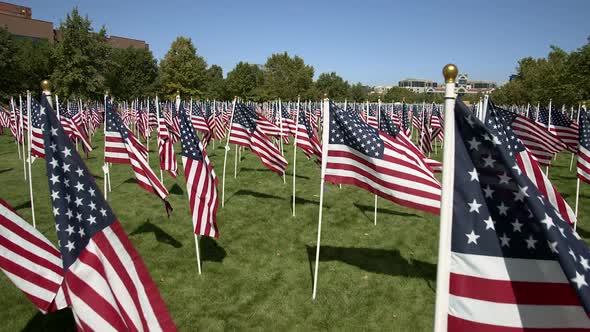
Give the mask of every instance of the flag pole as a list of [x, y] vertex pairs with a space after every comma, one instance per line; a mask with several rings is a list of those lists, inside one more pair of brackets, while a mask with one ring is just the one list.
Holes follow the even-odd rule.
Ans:
[[574, 221], [574, 230], [575, 232], [577, 227], [578, 213], [579, 200], [580, 184], [580, 179], [578, 176], [577, 178], [576, 192], [575, 207], [575, 214], [576, 218]]
[[455, 118], [454, 114], [455, 100], [455, 82], [458, 72], [458, 68], [453, 64], [449, 64], [444, 67], [443, 72], [445, 80], [445, 106], [444, 111], [445, 121], [444, 126], [445, 138], [443, 148], [443, 163], [441, 209], [438, 254], [436, 293], [434, 328], [435, 332], [447, 331], [447, 325], [449, 301], [449, 289], [450, 257], [453, 211], [454, 164], [455, 145]]
[[[26, 160], [26, 142], [24, 138], [25, 131], [24, 128], [24, 122], [22, 97], [23, 96], [19, 95], [19, 102], [20, 108], [19, 112], [20, 118], [20, 126], [21, 136], [23, 143], [22, 142], [23, 168], [24, 178], [25, 182], [27, 181]], [[30, 118], [29, 121], [29, 126], [30, 124]], [[28, 91], [27, 89], [27, 93], [28, 95]]]
[[318, 226], [316, 248], [316, 254], [312, 296], [312, 300], [315, 300], [317, 292], [317, 282], [319, 262], [320, 247], [322, 218], [324, 189], [325, 179], [325, 174], [327, 162], [329, 134], [329, 129], [323, 128], [323, 126], [329, 125], [330, 102], [325, 94], [323, 102], [323, 111], [322, 136], [322, 142], [323, 146], [322, 153], [321, 181], [320, 186], [319, 211], [318, 222]]
[[[377, 224], [378, 199], [378, 195], [375, 194], [374, 201], [374, 226], [378, 225]], [[379, 97], [378, 101], [377, 120], [377, 129], [379, 130], [380, 121], [380, 117], [381, 101]]]
[[[31, 93], [27, 89], [27, 105], [28, 121], [29, 129], [27, 134], [28, 146], [29, 146], [28, 151], [28, 155], [27, 162], [28, 166], [29, 184], [30, 198], [31, 204], [31, 208], [33, 227], [36, 228], [36, 221], [34, 205], [34, 196], [32, 184], [32, 176], [31, 165], [32, 161], [31, 152], [31, 118], [30, 114], [31, 104]], [[49, 83], [47, 80], [47, 86], [42, 85], [44, 93], [47, 92], [47, 95], [50, 95], [49, 88]]]
[[[571, 172], [572, 170], [573, 163], [574, 157], [574, 153], [572, 152], [571, 158], [569, 171]], [[579, 126], [579, 124], [580, 110], [581, 104], [579, 104], [577, 115], [577, 122]], [[572, 115], [573, 113], [573, 106], [572, 108]]]
[[[14, 124], [16, 127], [18, 123], [17, 120], [17, 115], [16, 108], [14, 103], [14, 99], [15, 98], [11, 97], [11, 112], [14, 116]], [[21, 158], [21, 151], [20, 144], [18, 140], [18, 136], [19, 136], [18, 132], [18, 128], [15, 132], [16, 133], [15, 138], [15, 142], [17, 146], [17, 150], [19, 161]]]
[[230, 150], [229, 143], [230, 136], [232, 124], [233, 124], [233, 117], [235, 109], [236, 101], [237, 97], [235, 97], [232, 104], [232, 112], [230, 118], [230, 125], [227, 134], [227, 138], [225, 148], [225, 152], [223, 168], [222, 187], [222, 208], [224, 207], [225, 185], [226, 164], [227, 160], [228, 151]]
[[[157, 134], [158, 150], [160, 147], [160, 143], [159, 145], [160, 139], [160, 134], [159, 136], [160, 128], [160, 113], [159, 100], [157, 95], [156, 94], [155, 103], [156, 101], [156, 106], [158, 122]], [[164, 184], [163, 177], [163, 172], [161, 166], [162, 165], [159, 165], [160, 173], [160, 179], [162, 183], [163, 184]]]
[[[106, 142], [107, 110], [107, 105], [108, 91], [105, 91], [104, 100], [104, 121], [103, 136], [105, 136], [103, 140], [104, 150], [103, 156], [106, 155]], [[106, 158], [102, 158], [104, 159], [103, 170], [104, 175], [103, 184], [103, 191], [105, 199], [106, 201], [107, 199], [107, 191], [109, 167], [107, 161], [106, 163]]]
[[296, 155], [297, 149], [298, 129], [299, 114], [300, 104], [300, 96], [298, 96], [297, 106], [297, 110], [295, 122], [295, 135], [293, 145], [294, 146], [293, 151], [293, 176], [292, 182], [293, 180], [292, 187], [293, 185], [292, 204], [292, 216], [295, 217], [296, 199]]

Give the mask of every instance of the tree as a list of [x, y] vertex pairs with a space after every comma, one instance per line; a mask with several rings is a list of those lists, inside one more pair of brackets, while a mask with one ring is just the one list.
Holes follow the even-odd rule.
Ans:
[[204, 97], [206, 90], [206, 74], [207, 64], [203, 58], [197, 54], [197, 50], [190, 38], [179, 36], [171, 45], [169, 50], [160, 64], [161, 76], [164, 94], [170, 97], [175, 96], [177, 90], [184, 96]]
[[112, 49], [111, 54], [110, 61], [105, 73], [106, 85], [109, 88], [112, 95], [120, 99], [129, 100], [146, 96], [154, 90], [154, 85], [158, 75], [158, 69], [157, 62], [151, 51], [141, 48], [128, 47], [124, 49]]
[[360, 102], [367, 100], [368, 96], [369, 88], [365, 86], [364, 86], [359, 82], [350, 87], [348, 97], [351, 101]]
[[0, 96], [5, 102], [14, 91], [15, 93], [15, 67], [16, 63], [14, 53], [15, 55], [15, 46], [9, 32], [5, 28], [0, 27]]
[[14, 73], [17, 84], [18, 93], [28, 90], [36, 92], [40, 90], [40, 82], [44, 79], [50, 77], [53, 69], [53, 63], [52, 59], [53, 53], [53, 49], [47, 40], [34, 40], [28, 39], [15, 40], [15, 44], [16, 48], [14, 56], [16, 64], [16, 73]]
[[257, 101], [264, 99], [262, 88], [264, 80], [264, 75], [261, 69], [257, 65], [244, 62], [239, 62], [233, 70], [228, 73], [227, 80], [227, 88], [230, 95]]
[[231, 96], [227, 96], [225, 81], [223, 77], [223, 70], [220, 66], [216, 65], [211, 65], [206, 72], [206, 84], [207, 88], [205, 96], [210, 99], [215, 99], [219, 100], [228, 98], [227, 99], [231, 98]]
[[322, 94], [327, 94], [328, 98], [336, 100], [344, 100], [348, 95], [349, 87], [349, 83], [345, 81], [339, 76], [334, 72], [329, 73], [324, 73], [320, 74], [320, 75], [315, 83], [316, 89]]
[[272, 55], [268, 58], [264, 67], [264, 87], [266, 96], [272, 99], [276, 99], [281, 98], [287, 100], [296, 100], [298, 95], [301, 95], [309, 89], [313, 83], [314, 70], [312, 66], [306, 65], [303, 59], [298, 56], [290, 57], [287, 52]]
[[67, 14], [65, 22], [61, 22], [58, 32], [58, 39], [54, 54], [55, 65], [52, 79], [56, 93], [67, 96], [75, 96], [85, 98], [97, 98], [104, 93], [105, 87], [103, 74], [107, 62], [109, 50], [106, 40], [106, 31], [104, 27], [97, 33], [93, 32], [91, 22], [88, 17], [82, 18], [75, 6], [71, 13]]

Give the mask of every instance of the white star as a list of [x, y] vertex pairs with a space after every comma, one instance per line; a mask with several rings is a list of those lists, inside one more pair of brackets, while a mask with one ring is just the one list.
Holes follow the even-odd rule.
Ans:
[[79, 232], [78, 230], [78, 234], [81, 236], [79, 237], [84, 237], [85, 235], [84, 229], [80, 227]]
[[78, 222], [81, 222], [83, 218], [83, 217], [81, 213], [77, 213], [76, 216], [76, 220], [77, 218]]
[[588, 286], [588, 285], [583, 274], [581, 274], [576, 271], [576, 277], [571, 279], [570, 280], [576, 284], [578, 288], [579, 289], [583, 287], [584, 286]]
[[493, 168], [494, 166], [495, 161], [491, 156], [489, 154], [487, 158], [483, 158], [484, 164], [483, 168], [484, 167], [489, 167]]
[[89, 204], [90, 209], [92, 210], [96, 210], [96, 205], [92, 200]]
[[572, 257], [574, 261], [577, 261], [576, 255], [575, 255], [574, 251], [570, 248], [568, 252]]
[[71, 156], [71, 150], [66, 147], [65, 147], [63, 151], [61, 152], [64, 154], [64, 158], [69, 157], [67, 156]]
[[557, 241], [555, 242], [546, 241], [548, 242], [548, 245], [550, 249], [553, 253], [558, 253], [557, 247], [558, 243]]
[[68, 225], [67, 229], [65, 230], [68, 234], [69, 235], [71, 236], [72, 233], [73, 235], [74, 231], [74, 227], [72, 225]]
[[468, 141], [469, 145], [470, 145], [470, 149], [474, 150], [478, 150], [478, 147], [481, 143], [474, 137], [473, 136], [472, 140]]
[[516, 170], [518, 175], [522, 175], [520, 174], [522, 173], [519, 167], [517, 166], [519, 165], [515, 165], [511, 168]]
[[486, 230], [489, 229], [495, 230], [494, 223], [495, 223], [491, 217], [490, 215], [488, 218], [483, 220], [486, 225]]
[[520, 191], [512, 193], [514, 194], [514, 201], [519, 201], [523, 202], [525, 197], [529, 197], [529, 195], [527, 193], [528, 186], [522, 187], [519, 186], [519, 190]]
[[502, 237], [498, 238], [501, 240], [501, 246], [505, 246], [509, 247], [509, 244], [510, 238], [504, 233]]
[[562, 237], [567, 238], [566, 234], [565, 236], [564, 228], [562, 227], [558, 227], [557, 225], [557, 227], [560, 232], [562, 236]]
[[471, 243], [477, 244], [477, 240], [480, 236], [475, 234], [473, 230], [472, 231], [472, 232], [468, 234], [464, 234], [468, 237], [468, 244]]
[[84, 173], [82, 169], [81, 168], [77, 168], [76, 173], [77, 173], [79, 177], [83, 176]]
[[102, 208], [98, 211], [104, 216], [102, 217], [106, 217], [107, 215], [107, 210], [106, 210], [103, 208]]
[[478, 181], [479, 183], [478, 175], [478, 173], [475, 167], [473, 170], [473, 171], [467, 173], [470, 175], [470, 181]]
[[66, 200], [69, 204], [71, 201], [71, 197], [68, 193], [65, 197]]
[[492, 198], [492, 196], [494, 192], [494, 191], [488, 184], [487, 187], [483, 189], [485, 196], [485, 198]]
[[518, 219], [514, 219], [516, 220], [512, 223], [511, 223], [513, 227], [513, 232], [521, 232], [521, 229], [524, 224], [519, 222], [519, 220]]
[[53, 212], [54, 216], [56, 216], [60, 215], [59, 212], [59, 208], [55, 207], [53, 207]]
[[500, 216], [501, 215], [507, 215], [507, 211], [509, 208], [508, 206], [504, 205], [504, 202], [501, 202], [501, 205], [498, 206]]
[[475, 198], [472, 203], [468, 203], [468, 204], [470, 208], [469, 212], [475, 212], [479, 213], [479, 208], [483, 205], [478, 203]]
[[582, 256], [580, 256], [580, 263], [586, 272], [589, 268], [590, 270], [590, 265], [588, 264], [588, 260]]
[[58, 165], [58, 161], [54, 158], [52, 158], [52, 161], [48, 164], [52, 165], [53, 168], [56, 168]]
[[91, 197], [94, 197], [95, 195], [95, 190], [93, 188], [89, 188], [88, 191], [89, 192]]
[[501, 178], [499, 184], [504, 184], [502, 183], [508, 184], [511, 179], [512, 178], [508, 176], [506, 172], [505, 172], [497, 177]]
[[555, 226], [553, 222], [551, 217], [549, 217], [546, 213], [545, 215], [545, 219], [541, 220], [541, 223], [545, 224], [547, 226], [547, 230], [548, 230], [553, 226]]
[[83, 199], [79, 197], [76, 197], [76, 199], [74, 203], [75, 203], [77, 207], [78, 207], [83, 204]]
[[91, 225], [96, 223], [96, 218], [93, 216], [91, 214], [87, 220]]
[[56, 223], [55, 226], [56, 231], [59, 232], [60, 231], [59, 226], [60, 225]]
[[525, 239], [525, 240], [527, 244], [527, 248], [530, 249], [535, 249], [535, 245], [538, 241], [533, 238], [531, 234], [528, 239]]
[[62, 168], [63, 172], [65, 173], [70, 171], [70, 164], [68, 164], [64, 162]]
[[501, 141], [495, 136], [493, 136], [493, 141], [491, 142], [495, 145], [500, 145], [501, 143]]
[[581, 238], [579, 234], [575, 231], [573, 233], [574, 237], [576, 237], [576, 239], [581, 240]]
[[56, 147], [57, 147], [55, 143], [52, 143], [50, 146], [51, 149], [54, 153], [56, 151]]
[[79, 192], [83, 190], [84, 188], [83, 184], [82, 183], [78, 181], [77, 185], [75, 187], [78, 191]]
[[68, 242], [66, 246], [64, 246], [68, 248], [68, 251], [70, 251], [74, 249], [75, 249], [74, 242], [72, 242], [68, 240]]
[[52, 190], [51, 196], [52, 200], [60, 199], [59, 198], [59, 193], [58, 191], [54, 191]]
[[55, 174], [52, 174], [51, 179], [50, 177], [50, 181], [51, 181], [54, 186], [55, 184], [60, 182], [59, 180], [59, 176]]
[[51, 135], [53, 136], [57, 136], [57, 132], [58, 130], [57, 128], [53, 128], [53, 127], [49, 130], [51, 130]]

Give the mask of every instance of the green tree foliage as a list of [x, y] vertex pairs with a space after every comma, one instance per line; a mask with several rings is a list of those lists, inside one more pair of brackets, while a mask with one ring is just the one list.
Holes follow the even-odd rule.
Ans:
[[94, 32], [89, 19], [80, 15], [77, 8], [74, 8], [71, 13], [67, 13], [65, 21], [61, 23], [58, 32], [58, 41], [54, 50], [54, 57], [55, 65], [52, 80], [55, 92], [61, 95], [88, 98], [97, 97], [103, 94], [105, 87], [105, 82], [103, 74], [108, 61], [109, 48], [106, 41], [106, 31], [104, 27], [97, 33]]
[[228, 73], [226, 83], [227, 89], [230, 96], [236, 96], [247, 99], [254, 100], [263, 100], [264, 98], [263, 88], [264, 80], [264, 75], [262, 70], [257, 65], [244, 62], [239, 62], [233, 70]]
[[324, 73], [320, 74], [315, 84], [316, 89], [322, 94], [327, 94], [328, 98], [340, 101], [342, 101], [347, 98], [350, 86], [348, 82], [344, 80], [334, 72], [329, 73]]
[[547, 105], [551, 98], [554, 105], [576, 105], [579, 101], [590, 99], [590, 37], [587, 44], [569, 54], [556, 46], [551, 46], [550, 51], [546, 58], [540, 58], [536, 59], [529, 57], [524, 58], [519, 61], [516, 71], [516, 78], [492, 93], [492, 97], [496, 103], [509, 104], [515, 103], [520, 104], [530, 103], [534, 105], [538, 103]]
[[109, 65], [105, 71], [106, 84], [112, 95], [119, 99], [130, 100], [146, 96], [154, 91], [154, 87], [158, 74], [158, 69], [157, 62], [150, 51], [146, 49], [129, 47], [124, 49], [112, 49]]
[[175, 96], [177, 90], [184, 96], [203, 97], [206, 92], [206, 78], [207, 64], [203, 57], [199, 56], [196, 48], [193, 44], [191, 39], [180, 36], [172, 43], [170, 48], [160, 65], [162, 86], [163, 92], [166, 96], [171, 97]]
[[53, 49], [47, 40], [41, 40], [21, 39], [15, 41], [16, 50], [14, 54], [15, 62], [15, 68], [16, 90], [21, 93], [27, 90], [35, 92], [40, 90], [40, 82], [45, 79], [51, 76], [53, 69]]
[[16, 74], [15, 68], [16, 66], [16, 61], [14, 55], [16, 49], [13, 41], [8, 31], [0, 26], [0, 97], [4, 103], [10, 96], [10, 95], [15, 92]]
[[359, 82], [355, 84], [351, 86], [350, 86], [348, 98], [352, 101], [357, 102], [366, 101], [368, 97], [368, 95], [370, 88], [366, 86], [364, 86]]
[[298, 56], [290, 57], [286, 51], [285, 53], [273, 54], [268, 58], [264, 67], [264, 86], [265, 94], [268, 98], [273, 99], [281, 98], [285, 100], [296, 100], [298, 95], [301, 95], [308, 91], [313, 83], [314, 67], [305, 64], [302, 58]]
[[232, 96], [228, 96], [226, 90], [225, 81], [223, 77], [223, 70], [220, 66], [216, 65], [211, 65], [206, 72], [206, 86], [207, 88], [205, 96], [210, 99], [216, 99], [218, 100], [227, 98], [228, 100]]

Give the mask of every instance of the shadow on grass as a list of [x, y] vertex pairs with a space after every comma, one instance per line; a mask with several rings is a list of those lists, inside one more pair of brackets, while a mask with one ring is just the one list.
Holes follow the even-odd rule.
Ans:
[[170, 194], [179, 195], [183, 195], [184, 191], [182, 189], [179, 185], [175, 183], [170, 189], [169, 192]]
[[226, 205], [234, 196], [251, 196], [256, 198], [273, 199], [278, 199], [283, 200], [284, 198], [274, 195], [248, 190], [241, 189], [230, 196], [225, 202]]
[[31, 206], [31, 202], [30, 200], [18, 205], [13, 207], [14, 210], [17, 211], [21, 209], [30, 208]]
[[[400, 276], [423, 279], [427, 281], [434, 281], [436, 277], [436, 265], [418, 260], [409, 260], [401, 256], [399, 250], [392, 250], [364, 248], [320, 246], [320, 261], [340, 261], [347, 264], [352, 265], [369, 272], [394, 276]], [[310, 270], [315, 262], [316, 246], [306, 246], [310, 266]]]
[[92, 174], [92, 176], [96, 179], [104, 179], [103, 176]]
[[131, 236], [144, 233], [154, 233], [155, 237], [157, 241], [163, 243], [168, 244], [176, 248], [182, 247], [182, 243], [177, 240], [159, 227], [151, 223], [148, 218], [145, 223], [139, 226], [139, 227], [129, 234]]
[[12, 168], [8, 168], [0, 170], [0, 174], [11, 171], [14, 169]]
[[199, 238], [200, 254], [203, 261], [217, 262], [221, 263], [227, 255], [225, 249], [218, 244], [217, 241], [212, 238], [205, 236]]
[[[377, 215], [382, 214], [394, 216], [409, 217], [420, 217], [416, 214], [412, 213], [407, 213], [378, 207], [377, 210]], [[374, 215], [373, 217], [374, 210], [374, 206], [365, 205], [356, 203], [353, 203], [355, 207], [359, 209], [363, 214], [368, 219], [372, 222], [374, 221]], [[366, 213], [370, 211], [370, 215]]]
[[39, 312], [32, 317], [22, 331], [28, 331], [32, 332], [43, 331], [76, 331], [76, 327], [72, 313], [70, 309], [64, 309], [56, 312], [45, 315]]
[[[319, 199], [318, 201], [310, 200], [296, 196], [295, 199], [295, 201], [296, 205], [300, 205], [309, 204], [318, 205], [319, 207]], [[323, 208], [328, 208], [328, 209], [332, 207], [328, 205], [324, 202]], [[290, 199], [292, 202], [293, 195], [292, 196], [291, 194]]]
[[[310, 178], [310, 177], [297, 174], [296, 175], [295, 177], [297, 178], [309, 180]], [[292, 173], [286, 173], [284, 174], [288, 177], [292, 177]]]
[[137, 183], [136, 179], [134, 177], [130, 177], [132, 178], [129, 178], [122, 183]]

